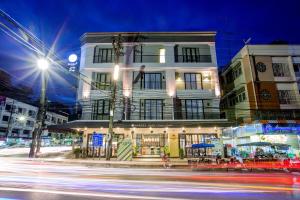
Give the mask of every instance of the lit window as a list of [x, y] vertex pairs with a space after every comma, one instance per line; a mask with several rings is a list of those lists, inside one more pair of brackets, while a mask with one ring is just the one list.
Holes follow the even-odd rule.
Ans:
[[165, 63], [165, 49], [160, 49], [160, 63]]

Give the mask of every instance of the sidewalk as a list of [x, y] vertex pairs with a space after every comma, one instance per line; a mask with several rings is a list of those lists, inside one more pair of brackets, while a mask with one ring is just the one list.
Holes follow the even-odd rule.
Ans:
[[[91, 159], [92, 158], [82, 159], [67, 159], [60, 157], [56, 158], [36, 158], [35, 160], [43, 161], [48, 162], [52, 162], [66, 164], [82, 164], [95, 166], [110, 167], [122, 167], [126, 168], [130, 167], [141, 168], [161, 168], [163, 167], [163, 163], [161, 159], [162, 158], [140, 158], [134, 159], [131, 161], [117, 161], [116, 158], [112, 158], [110, 161], [106, 161], [105, 158], [100, 158], [102, 159], [97, 158]], [[172, 159], [170, 160], [171, 168], [189, 168], [188, 163], [186, 159], [180, 160], [182, 159]]]

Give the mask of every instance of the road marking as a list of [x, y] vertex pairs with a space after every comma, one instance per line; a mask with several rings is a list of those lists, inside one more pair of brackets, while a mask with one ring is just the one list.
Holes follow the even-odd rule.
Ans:
[[[64, 195], [81, 196], [98, 197], [117, 198], [137, 199], [158, 200], [156, 199], [167, 200], [175, 200], [173, 199], [175, 198], [162, 197], [156, 196], [158, 197], [152, 196], [147, 196], [127, 195], [118, 195], [110, 193], [99, 193], [75, 192], [71, 192], [55, 190], [34, 189], [15, 188], [9, 187], [0, 187], [0, 190], [5, 191], [27, 192], [45, 193], [56, 194]], [[186, 200], [188, 199], [177, 198], [174, 199], [178, 200]]]

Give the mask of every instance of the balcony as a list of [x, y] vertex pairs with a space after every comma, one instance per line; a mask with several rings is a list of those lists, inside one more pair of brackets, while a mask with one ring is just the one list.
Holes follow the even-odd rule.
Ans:
[[211, 55], [176, 55], [175, 58], [175, 62], [178, 63], [210, 63], [212, 62]]
[[253, 117], [256, 120], [296, 120], [300, 119], [300, 110], [265, 110], [267, 111], [261, 110], [256, 110]]
[[135, 63], [160, 63], [160, 56], [158, 55], [135, 55], [133, 61]]
[[196, 120], [213, 119], [220, 119], [220, 113], [218, 112], [202, 112], [198, 113], [194, 112], [180, 111], [175, 111], [174, 114], [174, 119], [177, 120]]

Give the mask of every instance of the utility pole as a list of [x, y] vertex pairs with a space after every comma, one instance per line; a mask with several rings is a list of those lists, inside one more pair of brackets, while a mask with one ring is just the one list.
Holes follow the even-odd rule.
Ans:
[[[38, 133], [37, 140], [36, 155], [39, 153], [40, 153], [40, 149], [41, 145], [42, 137], [43, 130], [45, 130], [46, 126], [45, 120], [48, 107], [48, 102], [49, 101], [45, 100], [45, 107], [42, 117], [42, 127], [39, 131]], [[49, 83], [48, 82], [47, 79], [48, 79], [46, 74], [46, 79], [45, 84]], [[47, 84], [46, 87], [47, 89]]]
[[113, 77], [112, 94], [110, 104], [110, 109], [109, 124], [109, 128], [106, 140], [107, 140], [106, 151], [106, 160], [110, 160], [112, 153], [112, 140], [114, 135], [113, 128], [113, 124], [115, 108], [116, 98], [117, 84], [119, 72], [119, 62], [122, 48], [121, 35], [118, 35], [118, 37], [113, 39], [112, 46], [113, 44], [115, 66], [114, 65]]
[[29, 157], [32, 158], [36, 157], [36, 152], [37, 142], [39, 134], [42, 130], [41, 131], [43, 124], [43, 117], [45, 110], [46, 93], [47, 79], [48, 79], [47, 77], [48, 75], [46, 70], [41, 72], [42, 81], [40, 98], [39, 105], [39, 109], [37, 114], [36, 125], [34, 130], [32, 134], [32, 141], [29, 154]]

